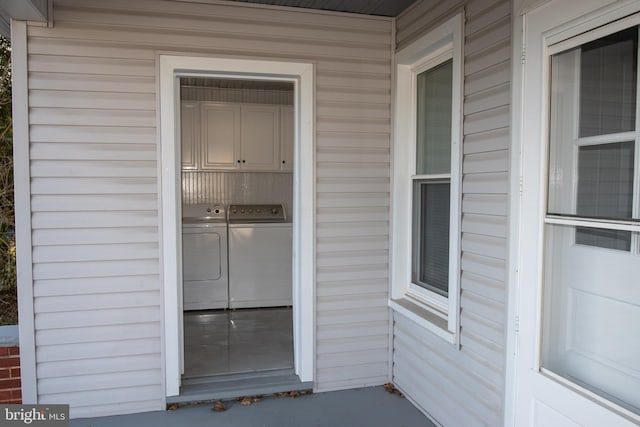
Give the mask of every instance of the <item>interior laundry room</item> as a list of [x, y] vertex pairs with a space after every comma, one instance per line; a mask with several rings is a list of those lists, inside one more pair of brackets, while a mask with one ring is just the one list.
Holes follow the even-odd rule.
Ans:
[[294, 376], [292, 301], [292, 234], [294, 171], [294, 86], [292, 82], [225, 78], [180, 77], [180, 132], [182, 215], [183, 338], [182, 386], [236, 378], [263, 378], [272, 375]]

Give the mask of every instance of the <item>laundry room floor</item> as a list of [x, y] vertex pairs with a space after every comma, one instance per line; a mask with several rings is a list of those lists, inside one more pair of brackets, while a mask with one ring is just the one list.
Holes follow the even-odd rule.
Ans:
[[224, 310], [190, 311], [184, 313], [185, 364], [184, 379], [216, 375], [244, 373], [269, 370], [293, 368], [293, 328], [291, 308], [279, 308], [267, 308]]

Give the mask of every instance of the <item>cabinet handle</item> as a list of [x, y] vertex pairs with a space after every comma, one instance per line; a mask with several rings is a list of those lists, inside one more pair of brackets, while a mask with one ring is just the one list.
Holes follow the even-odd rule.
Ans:
[[238, 160], [237, 159], [237, 163], [240, 163], [242, 161]]
[[285, 160], [282, 160], [282, 164], [285, 164]]
[[242, 163], [245, 163], [247, 161], [243, 160], [242, 159]]

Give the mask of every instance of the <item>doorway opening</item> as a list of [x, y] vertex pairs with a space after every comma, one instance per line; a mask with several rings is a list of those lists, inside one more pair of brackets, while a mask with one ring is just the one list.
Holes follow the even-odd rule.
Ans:
[[292, 299], [292, 232], [294, 151], [294, 124], [293, 115], [294, 83], [286, 81], [252, 80], [240, 78], [194, 77], [180, 77], [180, 132], [182, 225], [183, 331], [184, 339], [182, 387], [221, 379], [282, 376], [290, 378], [294, 373]]
[[[216, 389], [226, 392], [222, 383], [234, 376], [257, 387], [253, 392], [273, 389], [272, 374], [287, 371], [308, 388], [313, 384], [314, 325], [313, 198], [313, 70], [312, 64], [160, 55], [160, 102], [162, 169], [162, 250], [164, 293], [164, 349], [166, 396], [172, 402], [184, 396], [185, 383], [212, 385], [208, 397], [220, 396]], [[284, 245], [284, 249], [263, 251], [263, 257], [246, 248], [268, 247]], [[277, 276], [277, 290], [265, 285], [271, 276]], [[267, 220], [258, 217], [266, 213], [274, 214]], [[200, 263], [202, 270], [193, 270], [193, 263]], [[205, 220], [185, 219], [189, 214]], [[253, 279], [246, 278], [254, 266]], [[219, 251], [212, 261], [211, 250]], [[248, 236], [254, 238], [248, 243], [243, 239]], [[252, 214], [243, 220], [241, 214]]]

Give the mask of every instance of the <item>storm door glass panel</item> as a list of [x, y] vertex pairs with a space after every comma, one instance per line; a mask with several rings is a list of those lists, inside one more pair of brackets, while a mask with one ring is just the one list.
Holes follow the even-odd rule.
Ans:
[[[635, 27], [553, 56], [551, 60], [551, 103], [549, 140], [548, 213], [559, 215], [575, 215], [585, 217], [601, 217], [630, 218], [629, 203], [629, 192], [633, 180], [636, 109], [638, 38], [638, 29]], [[596, 184], [599, 194], [587, 194], [592, 184]], [[578, 189], [576, 193], [576, 176]]]
[[445, 181], [415, 180], [414, 185], [414, 228], [413, 232], [414, 242], [413, 282], [418, 285], [444, 296], [448, 296], [449, 269], [450, 183]]
[[629, 29], [551, 56], [548, 198], [545, 238], [541, 369], [564, 379], [628, 410], [640, 414], [640, 274], [640, 237], [638, 171], [637, 87], [638, 27]]
[[[608, 219], [628, 219], [632, 218], [633, 196], [634, 161], [634, 141], [628, 141], [620, 143], [604, 144], [580, 147], [578, 153], [578, 180], [576, 213], [581, 216]], [[620, 250], [629, 251], [631, 246], [631, 233], [627, 231], [579, 227], [576, 231], [576, 243], [580, 244]]]
[[452, 59], [417, 75], [417, 114], [416, 171], [417, 175], [450, 173], [451, 167], [451, 137], [452, 115], [452, 78], [453, 74]]
[[581, 46], [580, 77], [580, 125], [579, 136], [584, 137], [630, 131], [635, 130], [636, 104], [636, 90], [637, 66], [636, 55], [638, 48], [637, 27], [626, 30]]

